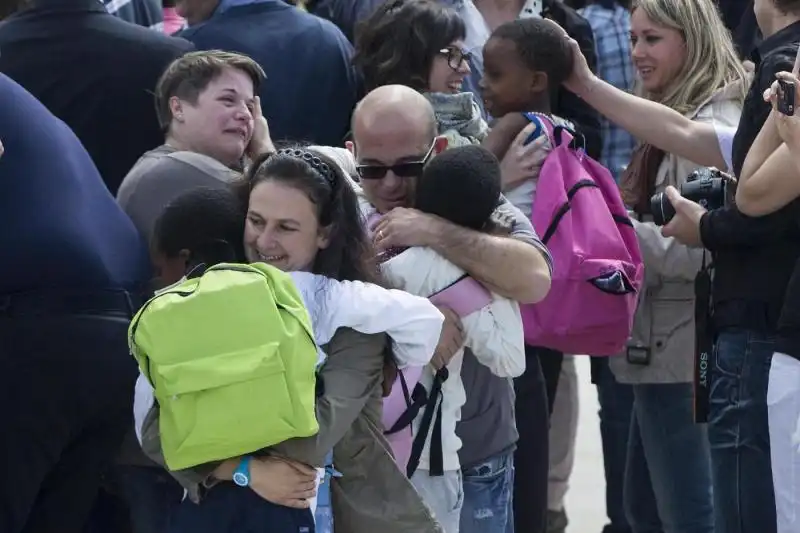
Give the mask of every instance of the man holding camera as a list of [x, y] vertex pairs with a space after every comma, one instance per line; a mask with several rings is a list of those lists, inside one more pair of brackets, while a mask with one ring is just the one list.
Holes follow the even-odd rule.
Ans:
[[[769, 371], [786, 290], [800, 254], [800, 235], [793, 204], [761, 218], [749, 218], [731, 204], [709, 211], [670, 188], [666, 193], [676, 214], [662, 232], [689, 246], [705, 247], [713, 253], [714, 277], [711, 293], [714, 306], [712, 324], [716, 339], [711, 367], [712, 378], [709, 416], [711, 445], [716, 450], [731, 449], [729, 470], [736, 478], [727, 480], [736, 485], [740, 504], [738, 524], [717, 524], [718, 531], [770, 533], [777, 531], [770, 465], [769, 433], [767, 423], [767, 388]], [[732, 144], [732, 169], [742, 180], [760, 166], [769, 154], [762, 151], [764, 133], [760, 132], [771, 110], [762, 95], [772, 84], [777, 73], [792, 69], [800, 39], [800, 0], [756, 0], [755, 15], [766, 39], [754, 51], [755, 77], [745, 101], [740, 123]], [[756, 497], [741, 497], [746, 492]]]

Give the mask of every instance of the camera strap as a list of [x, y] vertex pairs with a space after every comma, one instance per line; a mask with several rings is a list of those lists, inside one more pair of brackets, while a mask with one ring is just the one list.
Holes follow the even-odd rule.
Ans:
[[712, 278], [713, 264], [706, 265], [706, 253], [704, 250], [701, 269], [695, 279], [695, 343], [693, 388], [694, 392], [694, 423], [704, 423], [708, 422], [710, 384], [711, 374], [709, 369], [714, 339], [713, 327], [711, 322], [712, 302]]

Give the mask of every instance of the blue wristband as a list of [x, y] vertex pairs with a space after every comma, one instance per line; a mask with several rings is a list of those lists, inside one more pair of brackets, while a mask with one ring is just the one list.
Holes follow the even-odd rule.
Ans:
[[250, 466], [251, 456], [246, 456], [241, 458], [240, 462], [233, 474], [232, 478], [235, 484], [241, 487], [248, 487], [250, 484]]

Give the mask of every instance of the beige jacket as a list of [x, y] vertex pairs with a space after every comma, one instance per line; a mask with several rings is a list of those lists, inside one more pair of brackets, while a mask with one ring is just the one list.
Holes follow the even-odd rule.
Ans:
[[[646, 383], [687, 383], [692, 381], [695, 334], [694, 329], [694, 280], [701, 267], [704, 250], [688, 248], [675, 240], [661, 236], [661, 228], [650, 221], [633, 220], [644, 260], [646, 287], [641, 291], [630, 344], [650, 348], [650, 365], [629, 365], [625, 356], [611, 358], [610, 365], [617, 379], [623, 383], [641, 384]], [[741, 104], [738, 100], [738, 86], [731, 84], [718, 92], [694, 111], [685, 115], [693, 120], [736, 128], [741, 114]], [[691, 173], [700, 166], [669, 153], [659, 167], [656, 180], [656, 192], [662, 192], [670, 185], [679, 187]]]
[[[265, 450], [265, 454], [281, 455], [317, 467], [324, 466], [325, 455], [333, 448], [335, 466], [343, 475], [332, 482], [332, 499], [335, 530], [349, 533], [442, 533], [441, 528], [404, 474], [396, 465], [384, 436], [381, 423], [383, 366], [387, 338], [384, 334], [368, 335], [349, 329], [339, 329], [324, 350], [328, 356], [320, 372], [324, 385], [324, 391], [317, 401], [317, 414], [320, 430], [315, 436], [287, 441]], [[196, 501], [204, 486], [212, 490], [214, 482], [208, 481], [215, 464], [172, 473]], [[143, 428], [142, 448], [150, 458], [164, 466], [158, 433], [158, 409], [154, 406], [148, 415]]]

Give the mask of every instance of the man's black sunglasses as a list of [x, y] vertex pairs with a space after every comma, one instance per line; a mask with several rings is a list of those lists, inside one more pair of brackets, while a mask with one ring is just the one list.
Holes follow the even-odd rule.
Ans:
[[364, 180], [376, 180], [384, 178], [388, 171], [392, 171], [397, 176], [402, 178], [419, 177], [422, 173], [424, 166], [431, 157], [435, 143], [430, 146], [426, 155], [421, 160], [399, 163], [392, 165], [357, 165], [357, 172], [360, 178]]

